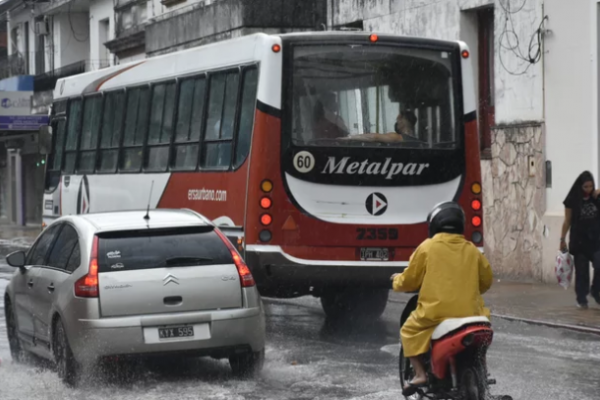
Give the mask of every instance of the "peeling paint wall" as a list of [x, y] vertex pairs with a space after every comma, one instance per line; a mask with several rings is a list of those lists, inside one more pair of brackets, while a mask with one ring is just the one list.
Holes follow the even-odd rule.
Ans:
[[[527, 68], [528, 63], [504, 47], [514, 48], [516, 52], [527, 59], [530, 40], [542, 20], [542, 0], [499, 0], [495, 1], [483, 0], [335, 0], [333, 6], [334, 16], [332, 21], [334, 26], [344, 25], [354, 21], [362, 20], [366, 30], [414, 36], [420, 36], [451, 40], [463, 40], [461, 33], [461, 14], [486, 6], [494, 6], [495, 22], [496, 49], [500, 48], [499, 44], [501, 37], [504, 48], [500, 59], [500, 52], [496, 51], [495, 64], [496, 124], [506, 124], [528, 121], [541, 121], [543, 117], [543, 92], [542, 63]], [[511, 8], [505, 10], [501, 5], [511, 4]], [[509, 26], [505, 26], [508, 17]]]

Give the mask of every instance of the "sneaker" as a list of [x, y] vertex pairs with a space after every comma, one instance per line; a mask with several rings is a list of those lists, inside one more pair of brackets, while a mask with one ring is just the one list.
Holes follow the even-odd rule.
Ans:
[[587, 308], [588, 310], [588, 304], [586, 303], [578, 303], [577, 306], [578, 308], [586, 310]]
[[592, 296], [596, 302], [596, 303], [600, 305], [600, 293], [595, 293], [597, 294], [592, 294]]

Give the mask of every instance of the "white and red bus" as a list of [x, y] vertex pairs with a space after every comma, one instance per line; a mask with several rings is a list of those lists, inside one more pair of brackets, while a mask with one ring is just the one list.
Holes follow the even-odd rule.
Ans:
[[466, 236], [482, 249], [483, 243], [479, 146], [473, 78], [468, 49], [464, 43], [355, 32], [318, 32], [276, 35], [256, 34], [58, 80], [51, 115], [53, 146], [47, 161], [46, 192], [44, 199], [44, 224], [61, 215], [118, 210], [165, 208], [191, 208], [214, 220], [241, 249], [264, 296], [291, 297], [312, 294], [320, 298], [327, 314], [363, 313], [378, 317], [386, 306], [391, 273], [402, 271], [415, 247], [427, 236], [426, 216], [437, 202], [456, 199], [466, 210], [468, 221]]

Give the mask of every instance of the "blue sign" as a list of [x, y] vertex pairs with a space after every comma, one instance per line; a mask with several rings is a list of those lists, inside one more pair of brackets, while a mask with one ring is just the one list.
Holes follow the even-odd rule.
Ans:
[[49, 121], [49, 117], [46, 115], [26, 115], [24, 116], [0, 116], [0, 130], [38, 130], [42, 125], [47, 125]]

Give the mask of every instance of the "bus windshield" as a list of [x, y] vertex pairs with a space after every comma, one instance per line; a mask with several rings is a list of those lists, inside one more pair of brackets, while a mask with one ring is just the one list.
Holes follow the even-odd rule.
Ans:
[[390, 46], [350, 44], [320, 45], [296, 45], [293, 52], [292, 113], [292, 143], [297, 146], [394, 147], [453, 149], [457, 146], [455, 104], [452, 75], [452, 55], [449, 51], [413, 49]]

